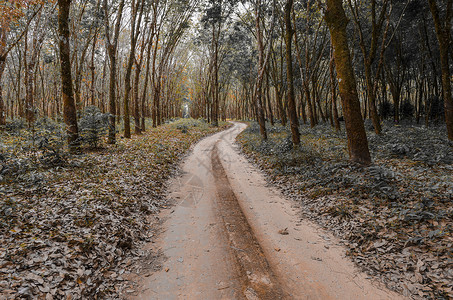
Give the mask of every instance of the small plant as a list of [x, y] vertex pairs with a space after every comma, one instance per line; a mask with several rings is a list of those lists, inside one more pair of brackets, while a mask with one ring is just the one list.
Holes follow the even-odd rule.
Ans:
[[85, 144], [94, 149], [99, 147], [101, 142], [101, 138], [106, 135], [108, 127], [108, 120], [109, 114], [105, 114], [100, 111], [100, 109], [94, 106], [90, 106], [85, 108], [79, 121], [80, 141], [83, 144]]
[[50, 138], [44, 137], [39, 140], [38, 147], [42, 152], [42, 155], [39, 160], [44, 168], [50, 168], [64, 165], [67, 161], [66, 160], [66, 154], [63, 150], [64, 144], [62, 140], [58, 140], [51, 137]]
[[188, 131], [188, 127], [186, 125], [180, 124], [178, 126], [177, 124], [177, 129], [178, 129], [183, 133], [187, 133]]
[[26, 128], [26, 126], [27, 126], [25, 121], [21, 119], [16, 119], [8, 123], [4, 126], [4, 128], [8, 133], [15, 135], [13, 134], [19, 134], [21, 130]]

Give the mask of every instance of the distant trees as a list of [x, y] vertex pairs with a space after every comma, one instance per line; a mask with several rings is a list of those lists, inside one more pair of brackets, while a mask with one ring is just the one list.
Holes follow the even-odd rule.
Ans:
[[[13, 119], [20, 118], [26, 119], [31, 126], [38, 117], [50, 117], [58, 119], [62, 116], [71, 124], [75, 124], [74, 117], [69, 117], [65, 112], [76, 117], [87, 105], [94, 105], [110, 113], [108, 143], [115, 143], [118, 129], [116, 123], [121, 115], [124, 119], [125, 136], [130, 137], [130, 120], [132, 115], [135, 122], [135, 132], [140, 133], [145, 127], [145, 118], [154, 114], [154, 126], [162, 123], [163, 119], [181, 114], [175, 107], [181, 106], [183, 89], [177, 89], [177, 92], [169, 91], [174, 74], [173, 68], [180, 69], [180, 65], [172, 57], [189, 26], [191, 15], [198, 6], [198, 0], [166, 1], [135, 0], [131, 2], [122, 0], [54, 1], [28, 0], [1, 3], [0, 34], [0, 128]], [[62, 44], [60, 29], [67, 33], [68, 43]], [[67, 18], [68, 32], [59, 27], [59, 20], [65, 26], [63, 18]], [[75, 125], [68, 129], [71, 141], [75, 136]], [[177, 95], [177, 99], [168, 102], [172, 108], [167, 110], [166, 102]], [[68, 105], [73, 99], [75, 106], [74, 114]], [[58, 84], [58, 77], [62, 77], [64, 84]], [[57, 15], [61, 9], [65, 12], [64, 16]], [[61, 60], [62, 56], [70, 62]]]
[[[426, 126], [446, 123], [448, 138], [453, 139], [451, 76], [451, 34], [452, 0], [364, 1], [346, 0], [334, 5], [340, 5], [348, 22], [345, 27], [350, 55], [350, 62], [338, 53], [331, 25], [323, 15], [330, 1], [270, 0], [238, 1], [234, 0], [132, 0], [86, 0], [56, 1], [28, 0], [1, 5], [5, 13], [0, 16], [0, 129], [16, 118], [26, 120], [30, 126], [40, 117], [64, 118], [71, 127], [68, 134], [75, 138], [75, 118], [86, 106], [93, 105], [110, 114], [108, 142], [114, 144], [118, 133], [123, 127], [125, 138], [132, 135], [130, 123], [134, 122], [136, 135], [145, 130], [145, 119], [151, 117], [154, 127], [173, 117], [182, 115], [183, 106], [189, 107], [191, 116], [204, 118], [213, 125], [226, 118], [253, 119], [258, 120], [263, 140], [268, 136], [267, 122], [290, 123], [293, 145], [299, 144], [299, 122], [308, 123], [313, 127], [322, 122], [330, 123], [337, 132], [344, 117], [348, 138], [364, 135], [350, 130], [360, 131], [364, 120], [371, 119], [375, 133], [380, 134], [383, 122], [424, 122]], [[63, 45], [58, 21], [60, 5], [68, 6], [67, 21], [69, 43]], [[355, 86], [345, 78], [351, 78], [351, 71], [339, 70], [338, 64], [352, 66], [357, 95], [344, 86]], [[354, 160], [367, 162], [366, 154]], [[341, 106], [337, 106], [337, 95], [341, 96]], [[362, 121], [355, 114], [358, 108]], [[75, 105], [73, 112], [70, 104], [73, 100]], [[59, 76], [65, 83], [59, 85]]]
[[[369, 163], [369, 154], [366, 145], [366, 137], [362, 129], [364, 120], [370, 118], [376, 135], [382, 133], [382, 122], [391, 117], [396, 124], [404, 117], [406, 123], [410, 119], [418, 122], [424, 117], [426, 125], [444, 119], [450, 133], [448, 90], [452, 89], [450, 75], [442, 75], [451, 62], [441, 64], [440, 47], [433, 43], [442, 31], [443, 36], [451, 37], [451, 5], [449, 1], [413, 1], [378, 1], [364, 2], [349, 0], [339, 2], [347, 20], [346, 33], [350, 37], [349, 44], [352, 55], [350, 59], [351, 73], [355, 78], [355, 84], [335, 80], [345, 75], [334, 67], [344, 63], [337, 62], [329, 42], [334, 39], [323, 16], [327, 1], [277, 1], [273, 3], [261, 1], [244, 1], [233, 19], [246, 29], [246, 34], [251, 38], [246, 46], [252, 53], [252, 65], [247, 76], [237, 71], [228, 74], [235, 76], [229, 85], [237, 87], [226, 98], [227, 103], [219, 107], [233, 117], [254, 118], [259, 122], [262, 136], [266, 138], [266, 125], [263, 119], [274, 123], [276, 115], [284, 125], [287, 119], [309, 121], [312, 128], [320, 122], [329, 122], [336, 131], [340, 129], [340, 119], [345, 119], [348, 138], [357, 138], [362, 149], [350, 154], [353, 160]], [[272, 38], [270, 59], [264, 64], [262, 33], [270, 33], [271, 7], [275, 7], [277, 21]], [[356, 87], [356, 93], [349, 92], [348, 105], [344, 104], [345, 92], [344, 84]], [[438, 6], [439, 22], [425, 13]], [[336, 97], [339, 93], [342, 99], [342, 107], [336, 107]], [[448, 46], [443, 57], [451, 58], [451, 50]], [[287, 23], [292, 23], [293, 33], [288, 31]], [[262, 86], [259, 70], [267, 70], [263, 73]], [[447, 35], [445, 29], [437, 30], [441, 27], [450, 29]], [[294, 40], [288, 41], [288, 32]], [[207, 90], [212, 91], [211, 86], [207, 85]], [[254, 88], [248, 88], [250, 82]], [[292, 141], [297, 145], [297, 138]], [[288, 11], [291, 17], [287, 19]]]
[[[23, 37], [27, 34], [29, 25], [35, 17], [42, 9], [43, 1], [34, 0], [32, 1], [17, 1], [14, 3], [6, 4], [2, 4], [1, 9], [2, 9], [2, 13], [0, 17], [0, 131], [6, 124], [6, 109], [3, 97], [3, 86], [1, 83], [7, 62], [6, 60], [8, 55], [19, 43]], [[20, 19], [25, 17], [24, 9], [29, 10], [29, 16], [24, 25], [22, 30], [19, 31], [17, 35], [13, 37], [12, 41], [9, 39], [11, 34], [11, 29]]]

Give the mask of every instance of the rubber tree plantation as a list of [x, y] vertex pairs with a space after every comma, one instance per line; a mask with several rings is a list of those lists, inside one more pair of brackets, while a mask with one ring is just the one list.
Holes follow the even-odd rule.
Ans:
[[453, 0], [46, 0], [0, 0], [0, 299], [299, 299], [304, 297], [320, 299], [453, 299], [453, 36]]

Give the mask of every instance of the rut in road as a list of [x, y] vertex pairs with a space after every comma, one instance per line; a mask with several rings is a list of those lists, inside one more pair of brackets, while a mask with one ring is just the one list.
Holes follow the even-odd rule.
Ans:
[[247, 299], [259, 299], [268, 300], [285, 298], [279, 283], [271, 268], [259, 243], [255, 237], [251, 228], [244, 214], [232, 189], [225, 171], [219, 158], [217, 142], [212, 152], [212, 168], [215, 180], [217, 193], [217, 206], [218, 212], [223, 221], [224, 227], [230, 243], [230, 247], [234, 250], [236, 261], [241, 274], [242, 292]]

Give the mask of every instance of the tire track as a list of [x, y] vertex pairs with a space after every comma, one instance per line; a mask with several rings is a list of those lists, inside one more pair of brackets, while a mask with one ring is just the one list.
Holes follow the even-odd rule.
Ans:
[[230, 248], [235, 258], [237, 266], [240, 272], [240, 279], [242, 286], [242, 292], [245, 298], [250, 300], [254, 299], [271, 300], [287, 298], [269, 264], [261, 247], [253, 233], [252, 229], [247, 220], [232, 189], [218, 154], [218, 148], [216, 143], [211, 153], [212, 167], [217, 193], [217, 209], [219, 216], [223, 221], [225, 232], [230, 244]]

